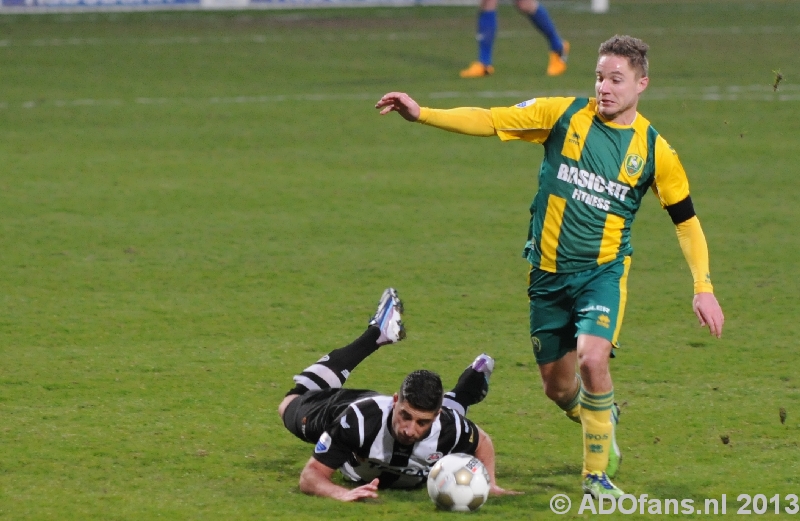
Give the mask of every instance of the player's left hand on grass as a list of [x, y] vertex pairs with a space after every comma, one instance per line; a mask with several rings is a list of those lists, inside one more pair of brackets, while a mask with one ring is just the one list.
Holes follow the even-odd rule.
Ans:
[[709, 326], [709, 333], [719, 338], [721, 337], [724, 321], [724, 316], [720, 306], [716, 298], [713, 293], [705, 292], [695, 294], [693, 301], [693, 309], [699, 321], [701, 326]]
[[520, 495], [525, 492], [504, 489], [496, 485], [491, 485], [489, 491], [490, 495], [494, 496], [511, 495]]
[[379, 480], [376, 478], [369, 483], [350, 490], [339, 499], [345, 502], [356, 501], [364, 499], [375, 499], [379, 497], [377, 493]]

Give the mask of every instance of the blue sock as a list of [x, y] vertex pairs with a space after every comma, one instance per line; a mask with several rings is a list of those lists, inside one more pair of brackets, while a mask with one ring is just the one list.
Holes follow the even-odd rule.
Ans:
[[549, 15], [543, 5], [540, 2], [536, 11], [533, 15], [529, 15], [530, 20], [537, 29], [544, 34], [548, 40], [551, 50], [561, 54], [563, 50], [563, 44]]
[[492, 55], [493, 45], [497, 28], [497, 19], [495, 11], [481, 11], [478, 18], [477, 36], [479, 53], [479, 61], [485, 65], [492, 65]]

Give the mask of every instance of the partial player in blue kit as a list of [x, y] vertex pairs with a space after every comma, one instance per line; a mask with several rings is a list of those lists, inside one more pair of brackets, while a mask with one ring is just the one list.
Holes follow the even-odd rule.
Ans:
[[[560, 37], [553, 22], [544, 6], [536, 0], [515, 0], [515, 5], [518, 11], [529, 20], [534, 26], [547, 40], [550, 48], [548, 65], [546, 72], [548, 76], [558, 76], [566, 72], [570, 43]], [[497, 16], [497, 8], [498, 0], [481, 0], [477, 23], [478, 59], [471, 63], [469, 67], [460, 72], [461, 78], [475, 78], [494, 74], [493, 57], [494, 43], [498, 27]]]
[[[465, 417], [467, 408], [485, 399], [495, 360], [482, 353], [464, 371], [453, 389], [444, 394], [440, 377], [432, 371], [418, 370], [407, 375], [398, 392], [390, 396], [369, 390], [343, 389], [343, 385], [356, 366], [382, 346], [399, 342], [405, 338], [405, 328], [402, 322], [403, 305], [394, 288], [384, 290], [377, 310], [364, 333], [349, 345], [332, 351], [294, 377], [295, 385], [287, 394], [279, 406], [279, 413], [287, 429], [300, 439], [315, 445], [314, 452], [301, 473], [299, 487], [303, 493], [348, 501], [378, 497], [377, 488], [415, 488], [425, 483], [431, 467], [446, 454], [458, 452], [474, 455], [484, 464], [491, 478], [491, 494], [499, 495], [516, 493], [498, 487], [495, 481], [495, 452], [491, 437]], [[331, 480], [338, 468], [346, 480], [361, 484], [354, 488], [341, 487]]]

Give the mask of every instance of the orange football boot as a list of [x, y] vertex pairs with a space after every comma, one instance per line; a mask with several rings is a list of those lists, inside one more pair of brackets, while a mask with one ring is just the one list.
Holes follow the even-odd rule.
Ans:
[[486, 65], [478, 61], [476, 61], [471, 63], [469, 67], [461, 71], [460, 72], [460, 77], [465, 78], [474, 78], [486, 76], [493, 74], [494, 70], [494, 67], [490, 65]]
[[547, 69], [547, 76], [558, 76], [564, 73], [567, 69], [567, 60], [570, 48], [569, 42], [565, 40], [562, 40], [563, 46], [561, 54], [554, 51], [549, 52], [549, 63]]

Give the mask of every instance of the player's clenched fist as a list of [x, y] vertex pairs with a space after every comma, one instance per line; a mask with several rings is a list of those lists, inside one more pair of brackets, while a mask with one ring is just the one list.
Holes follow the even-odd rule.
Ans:
[[390, 92], [381, 97], [374, 107], [381, 109], [379, 114], [384, 115], [394, 111], [398, 112], [402, 117], [408, 121], [414, 122], [418, 120], [420, 115], [420, 107], [408, 94], [397, 92]]

